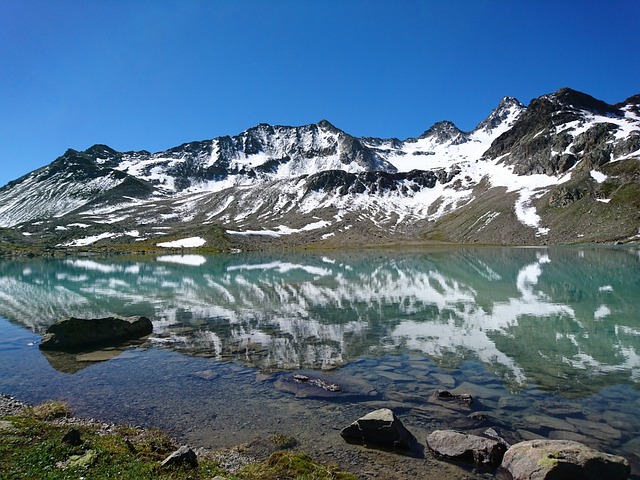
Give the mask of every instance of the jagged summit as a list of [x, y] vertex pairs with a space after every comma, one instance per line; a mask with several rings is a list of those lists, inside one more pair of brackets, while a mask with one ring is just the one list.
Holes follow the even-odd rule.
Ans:
[[[155, 247], [160, 235], [178, 236], [217, 229], [216, 241], [239, 248], [260, 248], [266, 244], [305, 244], [314, 242], [349, 245], [398, 239], [523, 244], [574, 242], [578, 239], [640, 241], [640, 184], [636, 174], [640, 160], [640, 94], [614, 106], [569, 88], [533, 99], [527, 107], [512, 97], [505, 97], [473, 131], [463, 132], [452, 121], [437, 122], [418, 137], [404, 140], [354, 137], [325, 120], [302, 126], [280, 126], [261, 123], [238, 134], [185, 143], [161, 152], [119, 152], [106, 145], [96, 144], [83, 151], [69, 149], [52, 163], [0, 188], [0, 228], [0, 246], [19, 241], [66, 247], [122, 242]], [[598, 223], [583, 217], [598, 214]], [[598, 225], [597, 231], [589, 231], [589, 225]]]
[[336, 132], [342, 132], [342, 130], [335, 127], [332, 123], [325, 119], [321, 119], [316, 125], [320, 128], [327, 131]]
[[433, 138], [439, 142], [452, 142], [457, 141], [459, 142], [464, 141], [464, 132], [459, 129], [453, 122], [445, 120], [436, 123], [417, 138], [422, 139]]
[[514, 97], [506, 96], [501, 99], [497, 107], [492, 111], [488, 117], [477, 125], [475, 129], [477, 131], [485, 131], [489, 133], [503, 126], [507, 128], [512, 126], [513, 123], [517, 118], [526, 108], [523, 104]]

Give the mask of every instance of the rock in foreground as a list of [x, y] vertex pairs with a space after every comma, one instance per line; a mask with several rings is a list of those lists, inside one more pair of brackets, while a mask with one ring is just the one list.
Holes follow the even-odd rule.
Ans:
[[599, 452], [578, 442], [558, 440], [532, 440], [519, 443], [511, 447], [505, 454], [501, 466], [510, 473], [514, 480], [551, 480], [555, 479], [572, 480], [626, 480], [630, 473], [630, 466], [628, 461], [622, 457]]
[[341, 436], [350, 442], [363, 444], [367, 446], [374, 445], [382, 446], [402, 450], [409, 450], [416, 438], [406, 429], [402, 423], [390, 409], [382, 408], [369, 413], [357, 420], [341, 431]]
[[198, 465], [197, 456], [194, 451], [190, 448], [188, 446], [184, 445], [174, 452], [167, 457], [161, 464], [162, 467], [166, 467], [174, 465], [188, 464], [196, 469]]
[[427, 443], [430, 449], [438, 455], [446, 458], [476, 465], [481, 467], [490, 468], [497, 468], [500, 464], [507, 447], [502, 443], [498, 441], [474, 435], [466, 434], [448, 430], [436, 430], [427, 437]]
[[150, 334], [153, 328], [151, 321], [146, 317], [138, 316], [130, 317], [110, 317], [95, 319], [84, 319], [72, 317], [68, 317], [60, 320], [48, 328], [39, 345], [41, 349], [60, 350], [94, 344], [139, 338]]

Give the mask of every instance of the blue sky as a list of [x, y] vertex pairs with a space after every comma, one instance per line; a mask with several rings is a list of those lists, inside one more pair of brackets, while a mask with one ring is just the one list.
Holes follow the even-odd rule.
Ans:
[[261, 122], [284, 125], [303, 125], [326, 119], [352, 135], [406, 138], [419, 135], [438, 120], [450, 120], [468, 131], [487, 116], [503, 96], [514, 96], [526, 104], [533, 98], [569, 85], [613, 104], [640, 92], [640, 2], [633, 0], [528, 1], [290, 0], [178, 0], [174, 1], [116, 0], [0, 0], [0, 186], [54, 160], [68, 148], [83, 150], [99, 142], [117, 149], [159, 151], [190, 141], [236, 134]]

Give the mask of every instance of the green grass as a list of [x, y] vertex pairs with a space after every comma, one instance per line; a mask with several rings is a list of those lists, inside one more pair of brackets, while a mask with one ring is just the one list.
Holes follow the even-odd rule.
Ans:
[[[3, 466], [0, 479], [45, 479], [49, 480], [76, 479], [83, 477], [101, 479], [117, 478], [154, 479], [192, 479], [209, 478], [224, 472], [218, 465], [212, 462], [202, 461], [197, 469], [185, 466], [162, 468], [160, 464], [176, 447], [163, 433], [155, 431], [142, 435], [137, 432], [117, 432], [101, 436], [90, 427], [79, 427], [83, 444], [76, 446], [71, 446], [62, 442], [63, 435], [69, 430], [68, 426], [60, 426], [32, 417], [10, 418], [14, 428], [0, 432], [0, 462]], [[66, 467], [62, 466], [74, 456], [84, 456], [88, 452], [93, 452], [85, 463], [77, 462]]]
[[[80, 432], [81, 444], [74, 447], [61, 441], [71, 426], [57, 424], [51, 420], [69, 415], [68, 407], [63, 402], [48, 402], [42, 405], [28, 409], [21, 416], [1, 418], [0, 429], [0, 480], [76, 480], [82, 477], [89, 479], [126, 479], [147, 480], [156, 479], [189, 480], [210, 479], [218, 475], [231, 480], [283, 479], [302, 480], [353, 480], [355, 476], [339, 471], [337, 467], [320, 464], [303, 453], [288, 451], [277, 451], [263, 462], [245, 466], [239, 471], [231, 474], [223, 469], [218, 462], [204, 458], [199, 458], [197, 468], [186, 465], [162, 467], [161, 462], [178, 447], [165, 433], [159, 430], [140, 430], [134, 427], [120, 426], [113, 429], [108, 433], [100, 432], [98, 427], [82, 426], [75, 427]], [[295, 444], [295, 440], [285, 435], [274, 436], [274, 442], [282, 443], [281, 448], [289, 448]]]
[[320, 464], [314, 461], [306, 454], [297, 452], [279, 451], [272, 454], [266, 461], [259, 464], [249, 465], [243, 468], [238, 474], [238, 478], [249, 480], [273, 479], [288, 480], [357, 480], [357, 477], [349, 473], [341, 472], [335, 467]]

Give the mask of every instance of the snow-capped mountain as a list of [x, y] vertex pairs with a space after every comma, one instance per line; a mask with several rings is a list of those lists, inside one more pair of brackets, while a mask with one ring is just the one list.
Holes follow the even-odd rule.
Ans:
[[0, 188], [0, 245], [26, 244], [65, 247], [129, 244], [144, 248], [202, 246], [214, 248], [263, 248], [267, 246], [299, 244], [351, 245], [397, 241], [443, 241], [524, 244], [630, 241], [640, 241], [640, 94], [614, 106], [568, 88], [532, 100], [527, 107], [508, 96], [473, 131], [464, 132], [449, 121], [438, 122], [417, 138], [403, 139], [356, 138], [325, 121], [300, 127], [258, 125], [236, 136], [188, 143], [163, 152], [119, 152], [100, 144], [81, 152], [70, 150], [48, 165]]

